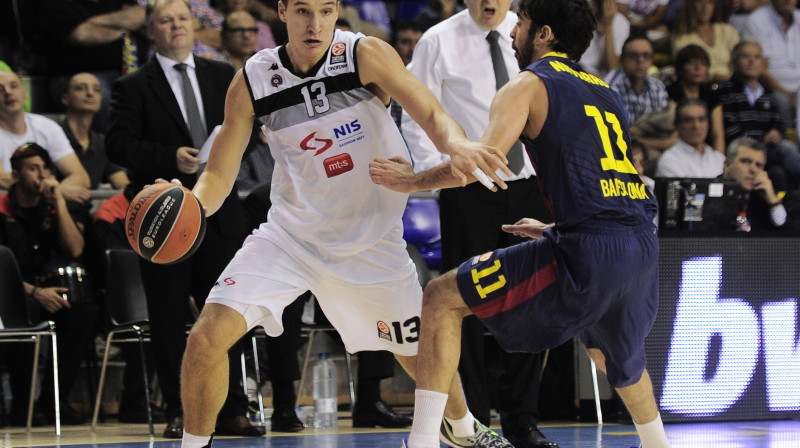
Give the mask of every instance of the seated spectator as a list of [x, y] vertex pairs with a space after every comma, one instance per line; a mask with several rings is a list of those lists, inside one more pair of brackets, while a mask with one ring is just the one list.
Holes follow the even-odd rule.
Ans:
[[800, 181], [800, 154], [796, 145], [786, 138], [786, 126], [782, 119], [774, 96], [770, 90], [758, 82], [765, 70], [765, 66], [760, 45], [756, 42], [745, 40], [735, 46], [731, 56], [733, 71], [733, 75], [730, 81], [722, 84], [718, 90], [723, 110], [723, 118], [726, 140], [729, 142], [740, 137], [751, 137], [765, 144], [767, 153], [767, 170], [773, 182], [780, 190], [797, 188]]
[[71, 78], [62, 98], [62, 102], [66, 108], [66, 116], [60, 124], [80, 161], [89, 176], [91, 189], [97, 189], [101, 183], [110, 183], [115, 190], [122, 190], [130, 181], [124, 169], [109, 161], [105, 149], [105, 136], [90, 129], [94, 118], [99, 111], [103, 96], [101, 84], [98, 78], [89, 73], [78, 73]]
[[188, 0], [191, 11], [192, 19], [194, 27], [194, 43], [192, 49], [192, 53], [197, 56], [220, 61], [224, 60], [222, 53], [222, 37], [221, 35], [223, 16], [211, 7], [208, 0]]
[[[220, 0], [219, 5], [221, 13], [227, 20], [229, 15], [235, 12], [248, 12], [254, 20], [256, 24], [257, 31], [255, 43], [255, 51], [259, 51], [266, 48], [275, 48], [277, 44], [269, 25], [255, 15], [254, 11], [250, 11], [247, 9], [249, 1], [245, 0]], [[223, 21], [223, 49], [225, 46], [225, 24]]]
[[722, 110], [718, 93], [714, 90], [708, 81], [709, 67], [710, 63], [708, 55], [700, 46], [691, 44], [679, 51], [674, 64], [678, 80], [667, 88], [667, 92], [671, 101], [678, 103], [686, 98], [693, 98], [703, 100], [706, 104], [710, 112], [710, 119], [709, 134], [706, 142], [723, 155], [725, 151]]
[[641, 141], [646, 147], [661, 151], [673, 145], [677, 140], [677, 136], [671, 127], [674, 120], [672, 114], [666, 113], [669, 100], [664, 84], [657, 79], [648, 75], [652, 66], [653, 56], [653, 44], [644, 36], [631, 36], [623, 43], [621, 58], [621, 67], [610, 72], [604, 79], [607, 84], [621, 95], [622, 101], [628, 115], [628, 122], [631, 126], [631, 135]]
[[634, 124], [639, 117], [648, 112], [657, 112], [665, 108], [668, 101], [668, 97], [665, 86], [658, 79], [648, 76], [654, 56], [652, 43], [646, 38], [641, 36], [631, 36], [623, 44], [621, 56], [621, 67], [610, 72], [604, 79], [607, 84], [621, 95], [628, 117], [629, 124]]
[[[24, 289], [29, 298], [29, 308], [34, 314], [33, 321], [55, 320], [58, 339], [60, 415], [62, 424], [82, 424], [87, 418], [67, 404], [81, 364], [93, 338], [99, 313], [96, 305], [89, 301], [74, 301], [69, 288], [57, 286], [40, 286], [43, 277], [50, 273], [48, 268], [72, 263], [83, 253], [84, 243], [81, 224], [75, 222], [69, 212], [59, 183], [52, 174], [52, 165], [47, 150], [34, 143], [28, 143], [15, 150], [10, 158], [13, 182], [8, 192], [0, 196], [0, 244], [9, 247], [16, 257], [24, 282]], [[22, 359], [33, 357], [29, 347], [9, 348], [19, 363], [14, 369], [10, 369], [13, 400], [10, 422], [17, 427], [26, 423], [31, 374], [30, 369], [31, 363]], [[52, 376], [45, 376], [37, 407], [51, 423], [55, 418]], [[38, 418], [37, 423], [44, 424], [44, 418]]]
[[716, 151], [705, 143], [709, 126], [709, 118], [706, 104], [702, 100], [688, 98], [677, 105], [675, 122], [680, 141], [663, 153], [658, 162], [656, 177], [677, 177], [714, 178], [722, 174], [725, 157], [722, 153]]
[[795, 120], [792, 109], [797, 107], [797, 95], [800, 88], [800, 13], [797, 9], [798, 0], [772, 0], [771, 4], [765, 5], [752, 12], [745, 22], [742, 33], [743, 38], [754, 40], [760, 44], [766, 60], [767, 70], [762, 76], [761, 82], [775, 93], [782, 119], [787, 125]]
[[428, 5], [419, 11], [413, 21], [417, 23], [425, 30], [465, 9], [465, 5], [457, 0], [429, 0]]
[[79, 0], [74, 1], [52, 0], [43, 0], [41, 7], [47, 14], [41, 14], [40, 28], [46, 44], [49, 75], [51, 75], [51, 91], [55, 104], [60, 105], [61, 97], [72, 75], [79, 72], [93, 73], [102, 83], [104, 100], [93, 128], [101, 133], [105, 131], [109, 115], [111, 83], [120, 75], [136, 69], [139, 63], [140, 50], [144, 51], [145, 39], [138, 32], [145, 20], [145, 9], [133, 0], [107, 0], [101, 1]]
[[782, 229], [787, 220], [787, 211], [777, 194], [769, 177], [764, 169], [766, 162], [766, 152], [763, 144], [749, 137], [743, 137], [732, 141], [728, 148], [724, 168], [723, 178], [735, 180], [746, 193], [742, 204], [743, 212], [746, 213], [747, 223], [752, 231]]
[[244, 10], [240, 10], [228, 14], [223, 21], [222, 32], [223, 53], [227, 60], [237, 71], [243, 67], [245, 63], [256, 51], [256, 39], [258, 30], [256, 21], [250, 13]]
[[420, 25], [415, 22], [406, 20], [399, 22], [394, 27], [395, 31], [393, 41], [393, 45], [403, 61], [404, 65], [408, 65], [411, 61], [414, 49], [417, 43], [421, 37], [424, 31]]
[[625, 16], [618, 11], [617, 5], [614, 0], [591, 0], [594, 14], [597, 21], [597, 27], [594, 32], [593, 39], [581, 58], [580, 63], [584, 70], [602, 78], [610, 71], [619, 67], [622, 48], [630, 33], [630, 24]]
[[770, 3], [771, 0], [725, 0], [727, 18], [724, 20], [733, 27], [741, 36], [745, 22], [751, 13], [760, 7]]
[[36, 143], [46, 149], [58, 172], [62, 177], [59, 190], [66, 200], [78, 203], [85, 203], [90, 197], [90, 179], [60, 126], [52, 120], [40, 115], [24, 112], [24, 103], [27, 98], [27, 92], [18, 76], [13, 72], [0, 72], [0, 188], [8, 189], [12, 181], [12, 176], [8, 169], [13, 152], [22, 145], [29, 142]]
[[669, 0], [616, 0], [620, 11], [630, 22], [632, 29], [632, 34], [637, 34], [646, 33], [649, 40], [661, 42], [670, 35], [668, 28], [664, 25], [663, 20]]
[[717, 0], [686, 0], [682, 6], [679, 19], [672, 32], [672, 51], [673, 59], [677, 57], [679, 51], [690, 44], [700, 46], [709, 56], [709, 65], [710, 81], [717, 83], [726, 81], [731, 77], [730, 63], [730, 53], [734, 46], [739, 40], [739, 33], [734, 28], [720, 20], [722, 12], [717, 6]]
[[652, 191], [655, 185], [655, 180], [645, 175], [645, 171], [649, 161], [648, 154], [643, 144], [636, 139], [632, 139], [630, 147], [632, 155], [632, 161], [637, 173], [644, 184], [648, 188]]

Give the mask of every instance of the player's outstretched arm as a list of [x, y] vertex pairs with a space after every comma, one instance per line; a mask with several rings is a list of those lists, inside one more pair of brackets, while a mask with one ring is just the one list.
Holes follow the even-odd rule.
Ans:
[[241, 69], [235, 76], [228, 90], [225, 105], [225, 118], [220, 130], [213, 143], [208, 162], [206, 167], [192, 191], [204, 207], [207, 215], [211, 215], [217, 211], [231, 191], [237, 176], [242, 157], [252, 131], [255, 115], [250, 95]]
[[535, 138], [539, 133], [546, 118], [549, 104], [545, 85], [538, 76], [529, 71], [522, 71], [499, 90], [495, 96], [490, 107], [489, 123], [480, 141], [487, 145], [502, 148], [506, 153], [521, 135], [525, 135], [530, 138]]
[[364, 85], [378, 90], [394, 98], [423, 129], [439, 151], [451, 155], [451, 173], [459, 179], [461, 186], [472, 180], [467, 174], [479, 167], [503, 188], [507, 186], [494, 173], [498, 169], [508, 172], [506, 154], [495, 147], [470, 141], [466, 138], [462, 128], [446, 113], [430, 90], [418, 79], [405, 68], [400, 58], [392, 47], [378, 39], [367, 37], [360, 40], [357, 49], [357, 56], [361, 80]]

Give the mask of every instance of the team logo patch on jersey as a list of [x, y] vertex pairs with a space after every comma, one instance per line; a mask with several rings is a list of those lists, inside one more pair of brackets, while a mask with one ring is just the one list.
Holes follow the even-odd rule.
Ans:
[[328, 178], [340, 175], [352, 170], [354, 166], [351, 156], [347, 153], [343, 153], [326, 159], [323, 162], [326, 174]]
[[382, 321], [377, 321], [378, 336], [379, 338], [387, 340], [391, 342], [392, 340], [391, 332], [390, 328], [386, 323]]
[[282, 77], [278, 74], [274, 74], [271, 79], [271, 84], [276, 88], [282, 85], [283, 81]]
[[333, 145], [333, 141], [331, 139], [317, 138], [316, 135], [316, 131], [314, 131], [301, 141], [300, 145], [301, 149], [306, 150], [313, 150], [317, 152], [313, 155], [315, 156], [319, 155], [324, 152], [328, 149]]
[[486, 261], [492, 256], [493, 252], [494, 251], [490, 251], [481, 255], [478, 259], [478, 262], [482, 262]]
[[339, 64], [346, 63], [346, 43], [339, 42], [332, 45], [331, 50], [330, 64]]

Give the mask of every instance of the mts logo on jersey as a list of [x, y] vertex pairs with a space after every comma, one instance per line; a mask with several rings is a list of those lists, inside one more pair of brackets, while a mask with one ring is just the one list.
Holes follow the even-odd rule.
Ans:
[[327, 177], [330, 178], [352, 170], [354, 166], [351, 156], [347, 153], [344, 153], [325, 159], [323, 163]]

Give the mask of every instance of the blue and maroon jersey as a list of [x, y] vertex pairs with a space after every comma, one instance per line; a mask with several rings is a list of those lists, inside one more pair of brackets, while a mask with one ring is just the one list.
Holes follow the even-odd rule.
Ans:
[[568, 229], [589, 220], [610, 220], [629, 225], [638, 225], [652, 220], [657, 208], [655, 200], [640, 179], [632, 163], [632, 156], [629, 148], [630, 138], [627, 116], [619, 95], [600, 79], [583, 71], [563, 54], [549, 53], [526, 68], [541, 78], [546, 86], [549, 102], [548, 116], [538, 137], [532, 140], [522, 137], [540, 178], [543, 193], [551, 205], [557, 228]]

